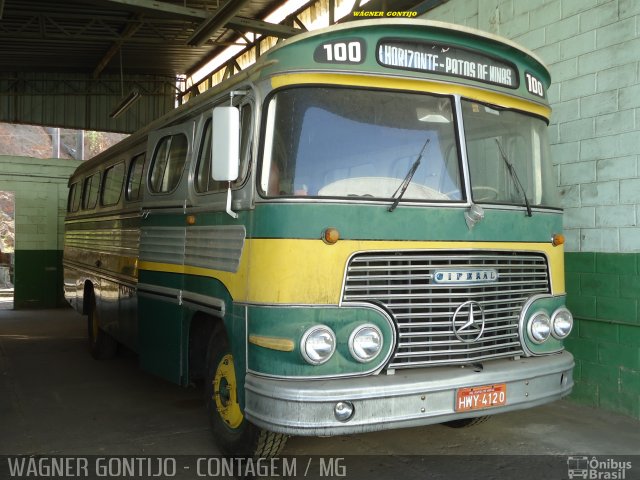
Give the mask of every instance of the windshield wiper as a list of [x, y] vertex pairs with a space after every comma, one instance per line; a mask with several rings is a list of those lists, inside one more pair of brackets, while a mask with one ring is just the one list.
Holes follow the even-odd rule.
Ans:
[[422, 157], [430, 143], [430, 139], [427, 138], [417, 158], [416, 158], [407, 174], [398, 188], [391, 197], [395, 199], [393, 203], [388, 209], [389, 212], [393, 212], [395, 210], [406, 191], [412, 179], [412, 178], [420, 164]]
[[525, 203], [528, 217], [532, 217], [532, 210], [528, 198], [524, 189], [511, 162], [509, 160], [505, 153], [501, 144], [497, 137], [495, 140], [498, 146], [501, 157], [505, 163], [510, 175], [514, 181], [516, 188], [520, 190]]

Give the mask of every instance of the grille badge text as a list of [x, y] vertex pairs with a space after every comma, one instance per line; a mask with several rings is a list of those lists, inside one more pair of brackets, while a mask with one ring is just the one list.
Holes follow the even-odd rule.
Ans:
[[496, 281], [498, 277], [498, 272], [494, 269], [485, 269], [483, 270], [440, 270], [435, 272], [433, 276], [435, 283], [440, 284], [453, 284], [476, 283], [483, 283]]

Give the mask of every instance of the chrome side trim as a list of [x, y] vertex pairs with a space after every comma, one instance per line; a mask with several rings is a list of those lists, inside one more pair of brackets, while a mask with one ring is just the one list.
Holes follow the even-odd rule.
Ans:
[[[457, 419], [489, 415], [537, 406], [562, 398], [570, 393], [573, 385], [572, 371], [575, 362], [569, 353], [514, 360], [497, 360], [485, 363], [481, 372], [472, 368], [446, 367], [405, 370], [402, 374], [369, 376], [360, 378], [308, 381], [275, 380], [248, 373], [245, 379], [246, 400], [245, 415], [255, 425], [272, 431], [294, 435], [329, 436], [435, 424]], [[506, 383], [507, 405], [474, 411], [455, 412], [456, 393], [458, 388]], [[354, 416], [347, 422], [340, 422], [334, 418], [334, 405], [340, 401], [351, 401], [355, 408]]]
[[183, 304], [213, 315], [219, 318], [223, 318], [225, 314], [225, 304], [221, 299], [186, 291], [183, 291], [182, 296]]
[[193, 226], [186, 229], [185, 252], [185, 264], [193, 266], [236, 273], [238, 269], [246, 238], [246, 230], [244, 225], [232, 225], [228, 226]]
[[141, 231], [140, 246], [140, 260], [144, 261], [164, 263], [183, 265], [185, 254], [185, 227], [143, 227]]
[[102, 279], [126, 286], [132, 288], [136, 288], [137, 282], [137, 278], [128, 276], [119, 276], [113, 273], [107, 274], [102, 270], [69, 260], [63, 260], [62, 264], [64, 268], [80, 272]]

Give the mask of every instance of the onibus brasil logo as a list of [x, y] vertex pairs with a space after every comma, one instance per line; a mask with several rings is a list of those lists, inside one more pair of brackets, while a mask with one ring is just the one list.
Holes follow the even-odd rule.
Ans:
[[632, 462], [609, 458], [603, 460], [596, 457], [580, 456], [569, 456], [567, 460], [568, 472], [568, 478], [572, 479], [576, 478], [600, 480], [626, 480], [627, 471], [632, 469]]

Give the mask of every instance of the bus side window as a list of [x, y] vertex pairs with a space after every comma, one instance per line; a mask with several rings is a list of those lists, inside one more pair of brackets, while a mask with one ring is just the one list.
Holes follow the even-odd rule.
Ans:
[[136, 201], [140, 199], [141, 195], [141, 189], [143, 172], [145, 161], [145, 154], [143, 153], [136, 156], [132, 159], [128, 175], [126, 195], [126, 199], [129, 201]]
[[97, 203], [100, 180], [100, 173], [98, 172], [84, 179], [83, 197], [82, 206], [83, 209], [94, 209]]
[[101, 204], [104, 206], [111, 206], [117, 204], [121, 198], [122, 188], [124, 182], [125, 166], [123, 162], [121, 162], [107, 169], [104, 174], [103, 187], [101, 197]]
[[75, 182], [77, 183], [72, 184], [70, 188], [67, 209], [67, 211], [71, 213], [79, 211], [81, 196], [81, 186], [80, 182]]
[[152, 193], [169, 193], [176, 188], [180, 180], [185, 163], [188, 147], [188, 142], [185, 134], [175, 134], [169, 136], [163, 137], [159, 142], [156, 148], [151, 167], [151, 174], [150, 189]]
[[[211, 171], [211, 144], [212, 122], [210, 118], [204, 126], [197, 164], [195, 180], [195, 188], [196, 192], [200, 193], [221, 191], [225, 190], [227, 186], [226, 182], [217, 181], [213, 179]], [[241, 185], [247, 172], [249, 162], [251, 141], [252, 125], [252, 110], [251, 105], [246, 104], [241, 107], [241, 117], [240, 115], [241, 127], [240, 166], [238, 179], [231, 184], [235, 187]]]

